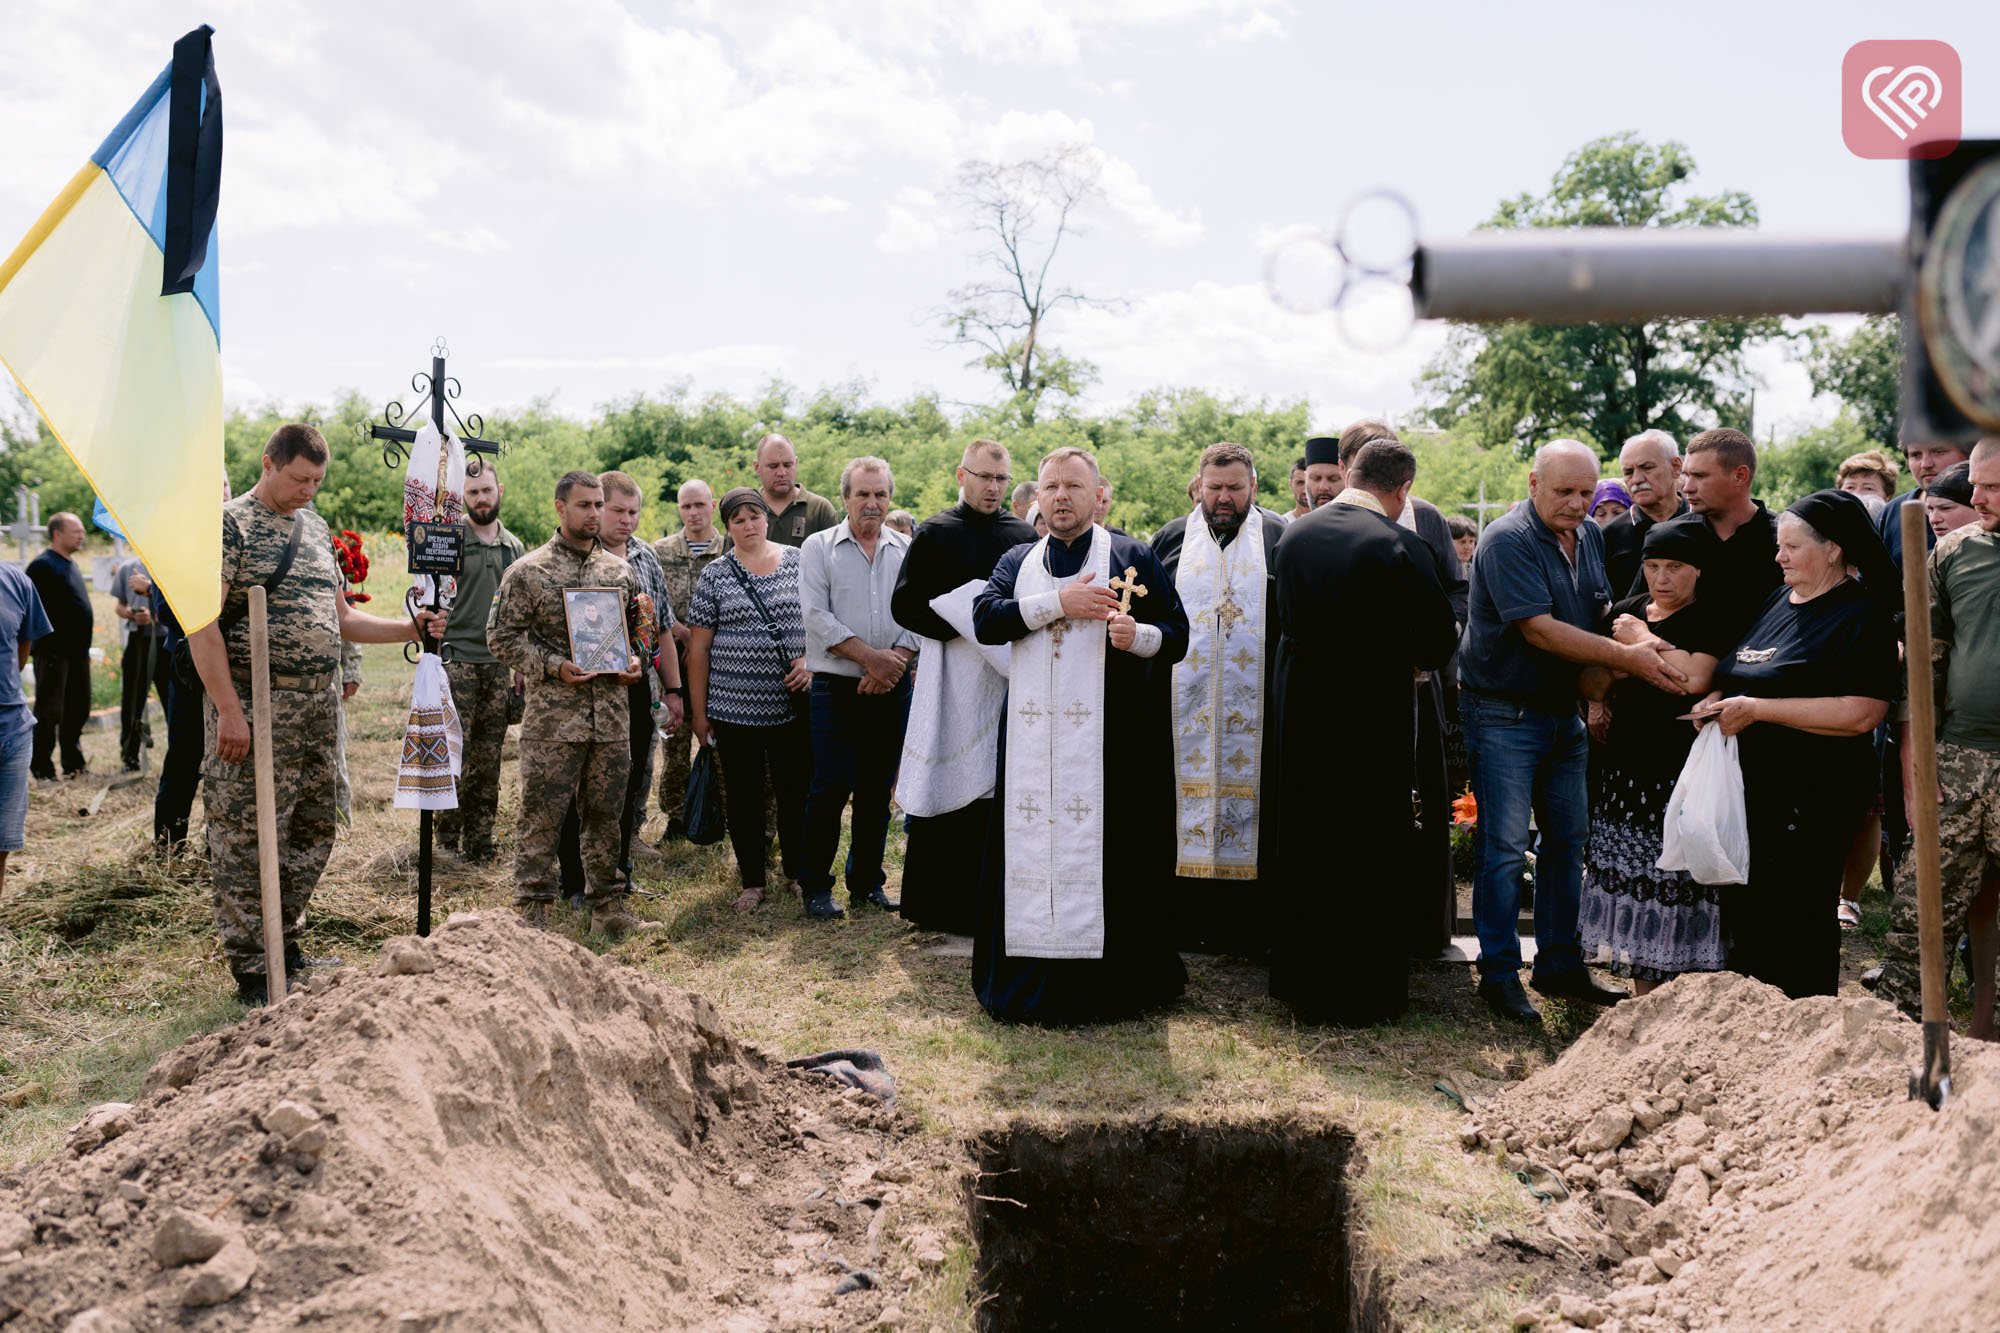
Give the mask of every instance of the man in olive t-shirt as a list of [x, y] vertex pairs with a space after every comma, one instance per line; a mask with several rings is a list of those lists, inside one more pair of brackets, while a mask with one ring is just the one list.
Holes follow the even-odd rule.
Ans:
[[479, 474], [467, 476], [464, 490], [468, 523], [464, 560], [444, 640], [447, 675], [464, 737], [457, 809], [441, 812], [437, 828], [443, 845], [472, 862], [486, 862], [494, 856], [493, 827], [497, 808], [502, 752], [506, 733], [512, 672], [494, 656], [487, 645], [487, 627], [494, 598], [506, 569], [525, 554], [524, 543], [500, 523], [499, 511], [504, 491], [491, 461], [482, 460]]
[[[1932, 603], [1933, 676], [1937, 693], [1940, 873], [1946, 941], [1970, 932], [1975, 1003], [1971, 1034], [1985, 1041], [1995, 1037], [1996, 906], [2000, 906], [2000, 437], [1987, 437], [1973, 449], [1970, 468], [1977, 521], [1939, 538], [1929, 560]], [[1878, 995], [1920, 1019], [1915, 857], [1905, 857], [1897, 877]], [[1928, 793], [1915, 792], [1908, 766], [1913, 747], [1904, 747], [1906, 808]]]
[[829, 499], [812, 492], [797, 484], [797, 455], [790, 441], [781, 434], [765, 435], [758, 444], [754, 468], [760, 482], [761, 494], [770, 513], [767, 530], [768, 539], [780, 545], [802, 548], [806, 539], [816, 533], [834, 528], [843, 516]]

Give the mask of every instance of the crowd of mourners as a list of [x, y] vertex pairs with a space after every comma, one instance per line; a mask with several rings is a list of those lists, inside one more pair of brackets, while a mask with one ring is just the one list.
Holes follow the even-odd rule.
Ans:
[[[1939, 806], [1946, 920], [1975, 988], [1974, 1034], [1992, 1036], [2000, 893], [2000, 442], [1911, 441], [1847, 458], [1835, 483], [1774, 513], [1758, 498], [1756, 445], [1740, 431], [1645, 432], [1624, 443], [1611, 481], [1591, 446], [1557, 439], [1535, 452], [1527, 496], [1482, 528], [1423, 502], [1415, 453], [1380, 422], [1306, 440], [1285, 513], [1257, 504], [1259, 459], [1233, 442], [1210, 445], [1189, 482], [1190, 509], [1144, 541], [1109, 523], [1113, 487], [1087, 450], [1057, 449], [1020, 481], [1003, 442], [973, 440], [955, 472], [960, 503], [922, 521], [895, 506], [896, 477], [880, 457], [846, 459], [835, 498], [804, 489], [790, 440], [765, 435], [744, 485], [680, 484], [676, 531], [652, 544], [635, 537], [648, 496], [623, 472], [565, 474], [552, 494], [505, 500], [516, 526], [554, 531], [532, 548], [501, 522], [505, 486], [491, 463], [467, 479], [465, 564], [449, 608], [397, 618], [360, 613], [338, 545], [312, 506], [328, 457], [316, 429], [286, 425], [266, 445], [258, 485], [224, 506], [222, 619], [187, 636], [137, 560], [118, 569], [113, 593], [127, 633], [121, 758], [139, 767], [155, 694], [169, 722], [155, 817], [160, 847], [179, 852], [200, 782], [222, 951], [247, 1003], [265, 994], [250, 767], [248, 589], [267, 590], [281, 881], [289, 967], [310, 968], [296, 941], [347, 801], [342, 703], [360, 681], [355, 643], [418, 640], [440, 648], [463, 735], [456, 806], [440, 823], [443, 846], [469, 863], [493, 859], [504, 738], [518, 722], [521, 801], [510, 865], [521, 918], [544, 929], [567, 899], [606, 937], [660, 928], [632, 905], [639, 869], [688, 833], [688, 807], [718, 787], [743, 913], [779, 899], [819, 922], [870, 910], [974, 938], [973, 989], [994, 1016], [1054, 1023], [1115, 1019], [1172, 1001], [1184, 984], [1182, 949], [1224, 950], [1269, 960], [1272, 992], [1309, 1021], [1376, 1023], [1407, 1008], [1409, 962], [1446, 948], [1459, 913], [1450, 826], [1472, 824], [1471, 911], [1481, 998], [1502, 1016], [1540, 1021], [1529, 992], [1593, 1004], [1648, 990], [1682, 973], [1733, 969], [1800, 996], [1832, 993], [1870, 875], [1891, 891], [1886, 956], [1862, 981], [1914, 1014], [1919, 995], [1911, 824], [1920, 801]], [[0, 669], [0, 874], [23, 838], [28, 782], [81, 772], [92, 606], [77, 564], [84, 524], [64, 513], [29, 568], [0, 567], [0, 626], [20, 647]], [[1740, 783], [1747, 875], [1662, 868], [1679, 806], [1693, 783]], [[1939, 790], [1915, 791], [1904, 694], [1909, 669], [1930, 669], [1937, 691]], [[622, 661], [577, 665], [576, 591], [609, 594], [627, 618]], [[1933, 661], [1904, 661], [1902, 564], [1927, 567]], [[1697, 769], [1690, 758], [1706, 728], [1734, 742], [1729, 765]], [[887, 850], [897, 813], [907, 838], [899, 902], [888, 895]], [[1900, 516], [1922, 510], [1925, 549], [1904, 549]], [[19, 672], [34, 660], [32, 717]]]

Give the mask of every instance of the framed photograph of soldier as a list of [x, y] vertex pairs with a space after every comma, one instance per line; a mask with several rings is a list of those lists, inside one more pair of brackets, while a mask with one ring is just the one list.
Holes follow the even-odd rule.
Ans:
[[620, 589], [613, 587], [584, 587], [563, 590], [571, 662], [582, 671], [620, 673], [626, 670], [631, 655]]

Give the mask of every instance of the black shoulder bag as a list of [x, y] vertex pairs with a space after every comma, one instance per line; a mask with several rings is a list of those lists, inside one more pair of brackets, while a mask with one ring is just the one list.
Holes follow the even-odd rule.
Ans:
[[[183, 632], [168, 646], [176, 682], [190, 689], [200, 690], [204, 688], [194, 662], [188, 637]], [[269, 593], [285, 578], [293, 564], [300, 545], [303, 523], [295, 517], [289, 538], [272, 572], [260, 585]], [[218, 628], [225, 634], [248, 615], [247, 598], [244, 607], [234, 613], [224, 612], [217, 621]]]

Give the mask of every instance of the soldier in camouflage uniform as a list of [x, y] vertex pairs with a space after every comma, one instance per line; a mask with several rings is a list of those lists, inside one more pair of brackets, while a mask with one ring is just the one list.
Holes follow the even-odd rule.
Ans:
[[[681, 530], [653, 544], [663, 577], [675, 621], [670, 630], [676, 653], [681, 655], [682, 677], [685, 681], [685, 645], [689, 634], [685, 619], [697, 579], [706, 566], [730, 548], [728, 536], [713, 525], [713, 494], [707, 483], [697, 479], [683, 483], [676, 496], [682, 523]], [[684, 835], [683, 810], [692, 752], [690, 733], [683, 727], [664, 738], [657, 798], [667, 822], [664, 838], [670, 840]]]
[[561, 820], [573, 800], [581, 807], [583, 855], [592, 931], [613, 936], [659, 925], [636, 918], [624, 907], [618, 860], [620, 825], [630, 764], [628, 686], [641, 679], [642, 666], [634, 657], [626, 673], [584, 673], [571, 662], [563, 591], [581, 587], [618, 588], [622, 611], [639, 591], [628, 563], [603, 551], [597, 542], [605, 495], [594, 474], [573, 470], [557, 483], [555, 501], [558, 530], [551, 540], [513, 564], [502, 581], [487, 630], [489, 648], [500, 661], [527, 678], [527, 698], [520, 736], [522, 791], [515, 864], [517, 900], [525, 923], [543, 928], [559, 882], [557, 854]]
[[[1970, 469], [1977, 520], [1941, 536], [1929, 560], [1932, 603], [1933, 673], [1938, 719], [1939, 842], [1944, 934], [1947, 944], [1971, 933], [1975, 1006], [1971, 1036], [1989, 1041], [1995, 1037], [1995, 909], [2000, 890], [2000, 438], [1987, 438], [1973, 450]], [[1922, 1016], [1914, 855], [1902, 859], [1892, 898], [1891, 921], [1877, 994], [1917, 1020]], [[1914, 747], [1904, 747], [1906, 805], [1917, 798], [1906, 763]]]
[[[680, 731], [684, 718], [684, 693], [678, 658], [670, 650], [664, 655], [657, 652], [662, 631], [672, 629], [672, 614], [662, 572], [652, 548], [633, 536], [644, 505], [643, 491], [636, 480], [622, 471], [608, 470], [597, 477], [606, 497], [599, 533], [600, 549], [628, 563], [645, 606], [652, 608], [653, 622], [631, 646], [645, 664], [645, 680], [631, 684], [628, 694], [630, 764], [622, 808], [618, 857], [621, 892], [629, 893], [635, 884], [635, 854], [643, 852], [658, 860], [658, 852], [637, 838], [650, 792], [655, 717], [669, 731]], [[574, 804], [564, 817], [558, 841], [562, 892], [574, 899], [582, 894], [586, 878], [580, 850], [581, 824]]]
[[457, 809], [440, 813], [438, 827], [443, 844], [472, 862], [485, 862], [494, 856], [493, 834], [513, 672], [493, 655], [487, 644], [487, 628], [498, 587], [508, 568], [525, 555], [524, 543], [501, 524], [498, 516], [504, 490], [490, 462], [483, 462], [479, 475], [466, 478], [465, 495], [469, 528], [464, 560], [445, 638], [446, 670], [463, 735]]
[[[265, 446], [260, 480], [253, 490], [226, 503], [222, 514], [222, 617], [190, 636], [190, 648], [206, 690], [204, 784], [216, 920], [226, 958], [245, 1003], [262, 1002], [265, 986], [254, 769], [247, 709], [251, 696], [248, 588], [261, 584], [267, 588], [276, 836], [288, 966], [303, 964], [294, 938], [313, 889], [331, 851], [336, 815], [340, 642], [397, 642], [417, 638], [418, 624], [370, 617], [346, 606], [327, 525], [309, 506], [325, 474], [328, 455], [324, 439], [314, 427], [292, 423], [276, 430]], [[295, 528], [299, 536], [290, 568], [273, 583]], [[426, 616], [425, 627], [442, 633], [442, 617]]]

